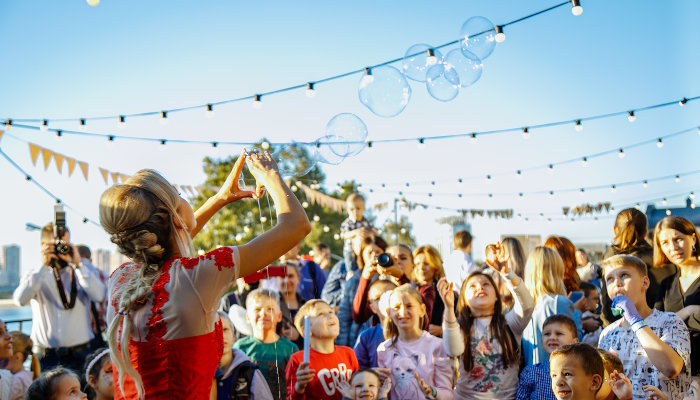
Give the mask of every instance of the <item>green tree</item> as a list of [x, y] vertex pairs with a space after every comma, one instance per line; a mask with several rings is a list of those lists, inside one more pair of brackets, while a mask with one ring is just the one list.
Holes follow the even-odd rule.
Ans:
[[389, 243], [396, 244], [405, 244], [413, 248], [416, 246], [416, 242], [412, 234], [412, 225], [406, 215], [402, 215], [398, 220], [388, 219], [384, 222], [383, 231], [383, 236]]

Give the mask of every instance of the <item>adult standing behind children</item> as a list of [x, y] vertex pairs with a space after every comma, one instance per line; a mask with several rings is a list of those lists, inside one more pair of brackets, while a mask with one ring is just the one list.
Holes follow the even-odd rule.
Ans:
[[700, 278], [700, 237], [694, 225], [686, 219], [674, 216], [664, 218], [656, 224], [654, 238], [654, 266], [661, 266], [671, 263], [676, 266], [676, 272], [661, 283], [656, 303], [654, 308], [664, 311], [676, 312], [680, 318], [685, 321], [690, 333], [691, 343], [691, 354], [697, 355], [691, 361], [693, 375], [698, 375], [700, 371], [700, 341]]
[[282, 263], [296, 268], [299, 272], [299, 282], [297, 290], [302, 297], [307, 300], [316, 298], [320, 298], [326, 279], [326, 275], [319, 265], [313, 261], [304, 259], [299, 257], [300, 247], [299, 243], [281, 257]]
[[645, 263], [637, 257], [626, 255], [617, 255], [605, 260], [602, 264], [609, 297], [613, 299], [611, 306], [623, 314], [623, 318], [607, 326], [601, 334], [598, 348], [615, 352], [623, 363], [625, 375], [633, 382], [633, 394], [635, 400], [642, 400], [648, 398], [642, 387], [652, 384], [673, 399], [681, 398], [690, 385], [690, 344], [688, 330], [681, 318], [674, 313], [651, 309], [646, 302], [646, 295], [649, 285]]
[[[237, 277], [246, 276], [268, 265], [304, 238], [311, 229], [304, 209], [282, 179], [271, 155], [256, 153], [241, 155], [221, 188], [195, 214], [191, 207], [161, 175], [151, 170], [141, 170], [121, 185], [113, 186], [102, 195], [100, 202], [100, 222], [122, 252], [133, 260], [114, 271], [110, 279], [109, 331], [108, 336], [113, 361], [117, 368], [115, 398], [177, 399], [209, 399], [215, 371], [222, 354], [222, 327], [218, 320], [217, 307], [221, 297]], [[196, 258], [190, 258], [194, 252], [191, 239], [217, 211], [226, 205], [243, 198], [261, 196], [263, 184], [272, 197], [276, 208], [277, 225], [246, 244], [235, 247], [222, 247]], [[238, 183], [244, 160], [257, 182], [257, 192], [239, 190]]]
[[61, 240], [62, 244], [67, 246], [68, 254], [56, 254], [55, 225], [51, 223], [43, 227], [41, 233], [42, 255], [42, 265], [23, 277], [13, 295], [14, 302], [20, 306], [32, 305], [32, 340], [39, 350], [41, 368], [46, 371], [60, 364], [77, 372], [81, 371], [83, 361], [90, 351], [90, 343], [94, 336], [90, 323], [91, 300], [100, 303], [105, 297], [105, 287], [97, 275], [92, 273], [82, 263], [76, 246], [70, 243], [70, 235], [67, 229]]
[[454, 251], [445, 259], [445, 277], [448, 283], [452, 283], [455, 290], [460, 294], [462, 284], [468, 275], [476, 270], [476, 268], [470, 256], [472, 245], [472, 237], [471, 233], [465, 230], [460, 230], [453, 235], [453, 243]]

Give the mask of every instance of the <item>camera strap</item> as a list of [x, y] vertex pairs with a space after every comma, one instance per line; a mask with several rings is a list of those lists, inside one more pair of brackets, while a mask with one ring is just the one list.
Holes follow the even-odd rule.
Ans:
[[58, 266], [54, 264], [52, 267], [53, 272], [56, 282], [59, 294], [64, 307], [67, 310], [72, 309], [75, 305], [77, 294], [77, 284], [75, 274], [75, 269], [71, 267], [71, 286], [70, 301], [68, 301], [65, 292], [64, 287]]

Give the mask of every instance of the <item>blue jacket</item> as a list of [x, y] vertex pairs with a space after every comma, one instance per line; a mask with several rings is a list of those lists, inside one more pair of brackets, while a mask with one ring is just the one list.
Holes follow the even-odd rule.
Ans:
[[[312, 261], [301, 259], [299, 261], [300, 282], [297, 291], [304, 299], [308, 300], [320, 298], [322, 290], [326, 281], [326, 277], [324, 272], [319, 265]], [[312, 277], [311, 269], [313, 269], [315, 273], [315, 277]]]

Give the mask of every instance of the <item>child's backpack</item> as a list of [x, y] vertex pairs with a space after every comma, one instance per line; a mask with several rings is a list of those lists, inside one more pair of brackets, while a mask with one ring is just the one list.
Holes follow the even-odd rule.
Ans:
[[229, 377], [225, 379], [218, 379], [218, 393], [217, 398], [218, 400], [241, 399], [251, 399], [253, 378], [255, 373], [258, 368], [256, 364], [250, 361], [245, 361], [235, 367]]

